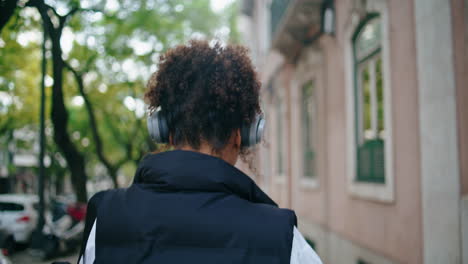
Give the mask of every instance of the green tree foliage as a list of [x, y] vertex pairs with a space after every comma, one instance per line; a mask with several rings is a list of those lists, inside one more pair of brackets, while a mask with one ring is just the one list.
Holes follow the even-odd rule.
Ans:
[[[38, 115], [36, 115], [39, 109], [37, 102], [39, 91], [37, 88], [40, 76], [40, 47], [39, 43], [26, 41], [27, 36], [34, 37], [32, 31], [37, 25], [37, 18], [30, 17], [21, 21], [15, 21], [11, 20], [6, 26], [1, 35], [0, 44], [0, 136], [5, 134], [9, 130], [17, 129], [29, 124], [36, 124], [38, 121]], [[19, 54], [27, 55], [27, 59]]]
[[[51, 70], [58, 62], [52, 58], [54, 45], [60, 44], [63, 67], [63, 97], [68, 117], [67, 134], [78, 153], [84, 157], [88, 177], [102, 178], [101, 172], [111, 176], [114, 185], [118, 185], [117, 174], [123, 174], [130, 178], [137, 164], [143, 155], [158, 148], [150, 141], [146, 128], [146, 107], [142, 100], [146, 82], [152, 72], [156, 71], [156, 64], [160, 54], [170, 47], [184, 42], [193, 37], [217, 38], [234, 41], [238, 40], [235, 25], [236, 4], [227, 7], [218, 14], [211, 10], [209, 0], [186, 1], [182, 0], [111, 0], [103, 1], [51, 0], [19, 1], [16, 13], [1, 30], [0, 49], [0, 97], [15, 98], [23, 103], [8, 103], [6, 99], [0, 100], [0, 137], [8, 131], [33, 125], [32, 129], [37, 129], [38, 125], [40, 63], [41, 17], [37, 11], [43, 3], [51, 7], [42, 13], [42, 18], [48, 16], [53, 27], [57, 29], [62, 24], [59, 43], [48, 42], [49, 68], [48, 85], [55, 84], [57, 73]], [[50, 169], [55, 168], [54, 179], [59, 178], [56, 174], [64, 173], [57, 156], [63, 161], [64, 155], [56, 153], [60, 148], [48, 147], [52, 162]], [[25, 44], [21, 37], [29, 33], [29, 42]], [[48, 133], [48, 145], [53, 144], [52, 133]], [[49, 102], [52, 95], [52, 86], [47, 91]], [[52, 130], [50, 121], [47, 126]]]
[[[14, 153], [10, 153], [4, 149], [8, 148], [15, 147], [18, 152], [26, 152], [34, 146], [34, 142], [30, 137], [18, 138], [14, 136], [14, 131], [21, 129], [23, 133], [28, 135], [37, 130], [38, 117], [37, 113], [39, 109], [37, 102], [39, 91], [37, 87], [40, 75], [40, 48], [38, 43], [26, 41], [26, 36], [31, 35], [31, 31], [37, 24], [36, 18], [30, 17], [23, 20], [10, 20], [3, 28], [0, 40], [0, 149], [11, 161], [14, 157]], [[17, 171], [16, 167], [6, 163], [8, 174], [12, 174]], [[17, 54], [28, 54], [28, 60]]]

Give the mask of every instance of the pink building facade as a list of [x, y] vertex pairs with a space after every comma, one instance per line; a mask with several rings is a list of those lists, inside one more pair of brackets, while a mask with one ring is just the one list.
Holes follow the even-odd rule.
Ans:
[[468, 0], [414, 0], [408, 1], [386, 0], [289, 0], [257, 0], [242, 2], [239, 25], [245, 44], [249, 46], [262, 79], [262, 106], [267, 119], [266, 143], [259, 148], [256, 159], [257, 171], [256, 181], [283, 207], [293, 208], [298, 216], [300, 229], [314, 246], [325, 263], [468, 263]]

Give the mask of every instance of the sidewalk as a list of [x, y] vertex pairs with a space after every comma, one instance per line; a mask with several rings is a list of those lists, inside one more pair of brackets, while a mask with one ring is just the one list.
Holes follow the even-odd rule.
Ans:
[[10, 257], [12, 264], [50, 264], [55, 261], [67, 261], [71, 263], [72, 264], [76, 264], [77, 262], [78, 256], [78, 252], [72, 254], [67, 256], [60, 257], [58, 258], [45, 261], [41, 261], [41, 260], [31, 256], [28, 254], [27, 250], [23, 250], [23, 251], [15, 253], [14, 255]]

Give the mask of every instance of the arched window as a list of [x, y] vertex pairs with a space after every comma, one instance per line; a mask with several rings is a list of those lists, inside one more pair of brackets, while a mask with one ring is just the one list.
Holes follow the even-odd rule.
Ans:
[[382, 67], [382, 23], [379, 14], [374, 13], [367, 16], [359, 25], [352, 38], [354, 63], [355, 123], [355, 136], [357, 167], [356, 180], [367, 182], [385, 183], [385, 125], [384, 77]]

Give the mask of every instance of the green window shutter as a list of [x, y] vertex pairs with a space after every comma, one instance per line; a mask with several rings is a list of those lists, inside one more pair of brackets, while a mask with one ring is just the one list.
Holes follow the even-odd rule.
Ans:
[[357, 151], [358, 153], [358, 168], [357, 181], [366, 181], [380, 183], [385, 183], [385, 164], [384, 145], [384, 141], [381, 139], [367, 140], [363, 145], [359, 146]]
[[365, 261], [361, 259], [358, 259], [356, 263], [359, 264], [372, 264], [369, 262]]

